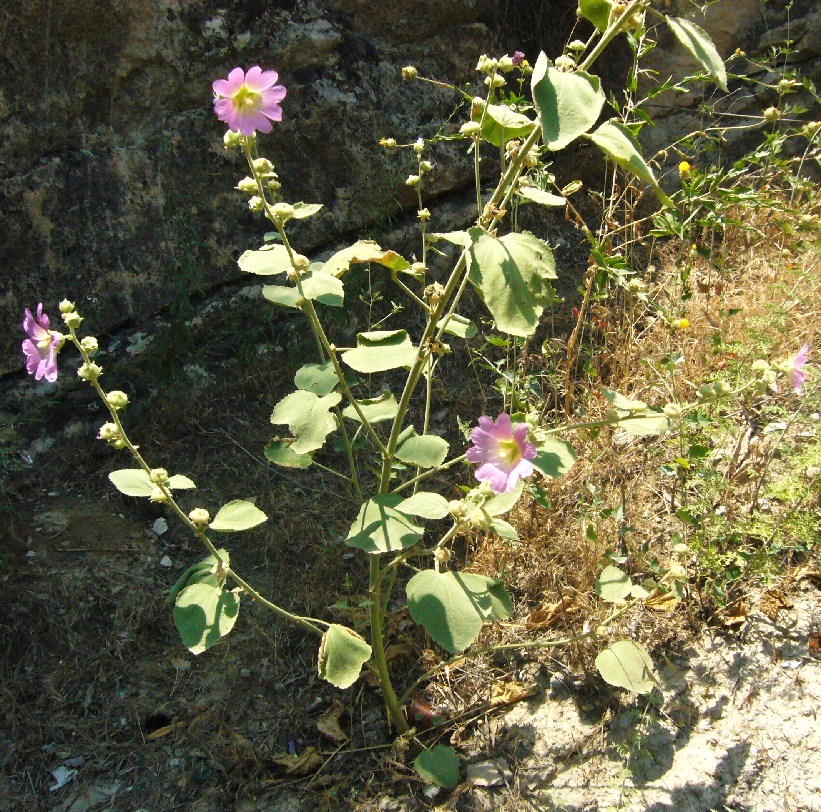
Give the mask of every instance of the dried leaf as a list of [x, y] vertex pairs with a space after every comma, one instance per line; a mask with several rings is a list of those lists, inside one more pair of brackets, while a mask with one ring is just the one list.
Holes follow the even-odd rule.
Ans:
[[817, 579], [821, 579], [821, 570], [814, 570], [807, 566], [803, 566], [795, 570], [792, 574], [792, 579], [797, 581], [803, 578]]
[[809, 635], [808, 644], [808, 648], [811, 653], [817, 655], [821, 652], [821, 633], [817, 632], [814, 632]]
[[675, 610], [679, 603], [679, 600], [673, 591], [665, 591], [657, 587], [650, 592], [643, 602], [645, 607], [652, 610], [670, 612]]
[[490, 702], [491, 707], [499, 707], [513, 704], [528, 698], [536, 694], [540, 690], [538, 684], [534, 683], [528, 685], [515, 681], [503, 681], [493, 686]]
[[748, 620], [748, 615], [746, 605], [741, 600], [731, 606], [727, 607], [726, 614], [723, 620], [723, 626], [730, 628], [737, 628], [743, 625]]
[[159, 728], [153, 731], [145, 737], [149, 740], [156, 740], [166, 736], [172, 733], [176, 730], [186, 727], [186, 722], [182, 721], [174, 721], [174, 722]]
[[388, 646], [385, 651], [385, 657], [388, 662], [398, 657], [411, 657], [413, 654], [413, 649], [408, 644], [402, 643], [396, 643]]
[[410, 723], [420, 730], [425, 730], [430, 728], [443, 718], [425, 697], [418, 693], [413, 693], [411, 702], [408, 708], [407, 716]]
[[296, 755], [287, 754], [273, 759], [273, 763], [283, 769], [286, 775], [297, 777], [308, 775], [319, 769], [323, 763], [323, 758], [314, 747], [308, 747], [303, 753]]
[[572, 597], [568, 596], [564, 596], [560, 601], [553, 603], [546, 604], [530, 613], [525, 621], [525, 626], [528, 631], [544, 628], [553, 624], [567, 613], [576, 609], [577, 607]]
[[781, 609], [787, 609], [792, 608], [793, 604], [788, 601], [782, 591], [777, 589], [764, 590], [759, 600], [759, 607], [763, 614], [768, 617], [770, 621], [775, 622]]
[[325, 714], [321, 715], [317, 722], [317, 728], [319, 732], [337, 743], [341, 743], [347, 741], [349, 737], [342, 730], [339, 724], [339, 720], [344, 710], [344, 705], [339, 701], [335, 701], [332, 706]]

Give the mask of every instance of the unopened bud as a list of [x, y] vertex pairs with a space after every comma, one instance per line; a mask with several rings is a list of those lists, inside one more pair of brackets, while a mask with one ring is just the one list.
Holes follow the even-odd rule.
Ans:
[[253, 211], [261, 211], [264, 207], [264, 203], [261, 197], [257, 196], [252, 196], [248, 202], [249, 209]]
[[151, 482], [157, 485], [165, 484], [169, 479], [168, 471], [163, 468], [151, 469], [149, 476]]
[[485, 85], [491, 88], [496, 88], [503, 87], [506, 83], [505, 79], [499, 74], [495, 74], [491, 76], [487, 76], [484, 80]]
[[252, 161], [252, 167], [256, 173], [264, 174], [273, 173], [274, 171], [274, 166], [271, 161], [265, 158], [257, 158]]
[[466, 516], [466, 510], [463, 501], [459, 500], [451, 500], [448, 504], [448, 511], [451, 516], [457, 519]]
[[477, 122], [471, 121], [467, 122], [460, 127], [460, 133], [467, 136], [472, 137], [478, 136], [481, 131], [481, 125]]
[[93, 362], [85, 363], [78, 369], [78, 374], [82, 379], [90, 382], [98, 379], [103, 371], [100, 366]]
[[486, 481], [482, 481], [478, 487], [480, 493], [485, 497], [490, 497], [494, 495], [494, 491], [490, 483]]
[[703, 402], [711, 402], [716, 400], [716, 393], [711, 384], [702, 384], [698, 389], [699, 399]]
[[438, 564], [442, 565], [446, 565], [450, 560], [452, 556], [451, 551], [447, 548], [441, 547], [436, 549], [434, 556]]
[[732, 388], [727, 382], [723, 381], [718, 381], [713, 384], [713, 389], [717, 397], [725, 397], [733, 392]]
[[538, 151], [534, 149], [525, 154], [523, 161], [523, 165], [528, 168], [533, 168], [538, 164], [539, 156]]
[[168, 496], [167, 492], [160, 487], [154, 488], [149, 496], [149, 501], [156, 503], [168, 503]]
[[59, 304], [59, 311], [63, 314], [69, 313], [75, 310], [75, 304], [64, 298]]
[[278, 180], [274, 179], [267, 180], [267, 185], [269, 189], [275, 192], [281, 189], [281, 184]]
[[206, 509], [200, 508], [194, 508], [188, 515], [189, 520], [197, 527], [203, 527], [209, 524], [210, 520], [210, 514]]
[[425, 142], [423, 138], [420, 137], [414, 142], [413, 149], [416, 154], [420, 154], [424, 151], [425, 147]]
[[586, 44], [577, 39], [570, 42], [567, 47], [569, 51], [578, 52], [583, 52], [586, 48]]
[[663, 412], [666, 417], [671, 420], [676, 420], [680, 418], [683, 412], [682, 407], [676, 403], [668, 403], [663, 407]]
[[379, 144], [388, 150], [392, 150], [396, 148], [397, 143], [395, 138], [380, 138]]
[[88, 355], [92, 356], [99, 350], [98, 341], [95, 336], [85, 336], [80, 343], [82, 348]]
[[402, 78], [405, 80], [412, 80], [418, 77], [418, 71], [416, 67], [412, 66], [406, 66], [401, 69]]
[[117, 410], [124, 408], [128, 403], [128, 397], [125, 392], [118, 390], [114, 390], [106, 394], [106, 401], [109, 406], [114, 409]]
[[310, 266], [310, 262], [309, 258], [304, 255], [300, 254], [295, 254], [292, 261], [293, 266], [296, 270], [301, 271], [307, 270]]
[[282, 223], [286, 222], [292, 218], [294, 214], [294, 208], [292, 205], [285, 202], [279, 202], [272, 207], [272, 211], [275, 217]]
[[83, 319], [75, 310], [70, 312], [63, 312], [62, 317], [64, 322], [70, 329], [78, 329]]
[[433, 164], [429, 161], [425, 160], [420, 162], [419, 166], [420, 174], [423, 173], [429, 172], [433, 169]]
[[98, 439], [108, 442], [109, 441], [119, 438], [119, 433], [116, 424], [108, 422], [102, 425], [99, 430], [97, 435]]
[[445, 288], [440, 283], [434, 282], [426, 287], [424, 291], [424, 295], [432, 304], [436, 304], [441, 300], [445, 293]]
[[779, 81], [778, 85], [778, 89], [781, 94], [789, 92], [796, 86], [797, 82], [795, 79], [788, 78], [784, 78]]
[[512, 57], [506, 55], [502, 57], [498, 60], [498, 69], [506, 73], [514, 70], [515, 66]]
[[239, 147], [243, 142], [244, 137], [241, 133], [228, 130], [223, 137], [224, 145], [226, 150]]
[[239, 181], [235, 188], [240, 191], [245, 193], [252, 194], [256, 193], [258, 190], [258, 185], [256, 179], [251, 177], [246, 177]]
[[772, 123], [779, 121], [781, 117], [780, 111], [775, 107], [771, 106], [764, 111], [763, 114], [765, 121]]
[[562, 72], [572, 72], [576, 67], [576, 61], [570, 54], [564, 54], [556, 58], [555, 63], [554, 62], [556, 69]]
[[770, 369], [770, 365], [767, 361], [762, 359], [757, 359], [751, 366], [751, 370], [755, 373], [757, 377], [761, 377], [762, 375]]
[[414, 187], [418, 185], [420, 181], [420, 176], [413, 174], [407, 177], [405, 184], [411, 187]]
[[419, 220], [424, 222], [428, 221], [431, 217], [431, 213], [426, 207], [418, 211], [417, 216]]

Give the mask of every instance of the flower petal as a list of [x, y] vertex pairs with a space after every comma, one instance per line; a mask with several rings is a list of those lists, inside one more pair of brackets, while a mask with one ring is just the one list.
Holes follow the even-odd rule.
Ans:
[[513, 488], [508, 488], [508, 475], [498, 468], [490, 463], [486, 463], [476, 470], [476, 480], [488, 482], [495, 493], [502, 493]]

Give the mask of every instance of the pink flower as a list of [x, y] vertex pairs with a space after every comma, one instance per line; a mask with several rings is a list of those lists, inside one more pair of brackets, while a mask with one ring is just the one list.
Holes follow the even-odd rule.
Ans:
[[56, 361], [56, 357], [62, 337], [59, 333], [49, 330], [50, 322], [48, 316], [42, 312], [43, 306], [41, 302], [37, 308], [36, 319], [26, 307], [22, 327], [28, 336], [22, 343], [22, 350], [26, 357], [26, 368], [28, 373], [34, 375], [36, 380], [44, 378], [49, 382], [55, 382], [58, 373]]
[[536, 456], [537, 451], [534, 445], [527, 441], [528, 425], [523, 423], [513, 425], [509, 414], [501, 413], [495, 422], [489, 416], [480, 416], [479, 426], [474, 428], [471, 435], [473, 446], [465, 453], [469, 462], [482, 463], [475, 473], [478, 481], [487, 481], [496, 493], [500, 493], [513, 490], [520, 478], [526, 478], [533, 474], [534, 468], [530, 461]]
[[520, 51], [515, 51], [512, 57], [512, 61], [515, 66], [519, 66], [524, 62], [525, 58], [525, 54]]
[[788, 362], [789, 366], [789, 375], [791, 384], [798, 395], [802, 393], [803, 384], [807, 375], [802, 368], [807, 364], [809, 349], [809, 344], [804, 344], [795, 356]]
[[215, 94], [214, 109], [219, 119], [227, 124], [231, 130], [246, 136], [253, 135], [256, 130], [266, 133], [271, 132], [272, 126], [269, 120], [282, 121], [282, 111], [279, 104], [286, 96], [286, 87], [275, 84], [279, 75], [274, 71], [264, 71], [258, 66], [254, 66], [245, 73], [239, 66], [230, 72], [227, 79], [220, 79], [213, 82], [212, 87]]

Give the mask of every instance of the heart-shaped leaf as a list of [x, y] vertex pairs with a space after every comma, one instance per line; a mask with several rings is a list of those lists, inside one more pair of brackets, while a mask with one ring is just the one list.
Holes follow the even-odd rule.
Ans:
[[222, 507], [209, 525], [210, 529], [220, 532], [237, 532], [247, 530], [257, 526], [267, 520], [266, 514], [250, 502], [243, 500], [233, 500]]
[[394, 271], [402, 272], [410, 270], [410, 263], [400, 255], [391, 250], [383, 250], [376, 242], [368, 240], [362, 240], [349, 247], [338, 252], [325, 262], [322, 268], [323, 272], [339, 277], [343, 276], [350, 268], [352, 264], [374, 262]]
[[424, 528], [414, 524], [408, 516], [396, 510], [397, 505], [403, 501], [401, 496], [394, 494], [378, 494], [361, 506], [358, 516], [351, 526], [346, 541], [347, 545], [359, 548], [370, 554], [399, 551], [417, 543], [422, 536]]
[[414, 766], [417, 772], [424, 780], [445, 788], [451, 788], [456, 786], [459, 780], [459, 758], [453, 749], [444, 745], [436, 745], [433, 749], [422, 751], [414, 761]]
[[[391, 392], [384, 392], [379, 397], [357, 401], [357, 403], [368, 422], [373, 423], [392, 419], [398, 414], [398, 404]], [[359, 415], [353, 405], [348, 405], [342, 412], [343, 416], [357, 422], [361, 422]]]
[[192, 584], [181, 591], [177, 597], [173, 611], [174, 622], [186, 647], [196, 656], [211, 647], [232, 630], [236, 621], [239, 605], [239, 595], [204, 581]]
[[242, 271], [259, 275], [273, 275], [288, 272], [292, 267], [287, 249], [281, 244], [264, 245], [259, 251], [245, 251], [240, 257], [238, 261], [239, 266]]
[[411, 425], [400, 434], [395, 454], [397, 459], [409, 465], [424, 468], [433, 468], [442, 464], [448, 454], [449, 446], [446, 440], [435, 435], [418, 435]]
[[531, 462], [537, 470], [545, 476], [551, 479], [555, 479], [567, 473], [576, 461], [576, 455], [571, 445], [567, 442], [556, 437], [550, 435], [537, 445], [537, 455]]
[[371, 656], [372, 650], [370, 645], [354, 631], [341, 625], [332, 624], [323, 635], [318, 658], [318, 675], [339, 689], [349, 688], [358, 679], [363, 665]]
[[639, 644], [629, 640], [622, 640], [614, 643], [600, 653], [595, 660], [596, 667], [604, 680], [609, 684], [629, 690], [639, 694], [647, 694], [651, 692], [657, 683], [654, 673], [652, 660], [644, 647]]
[[285, 439], [275, 438], [266, 445], [264, 451], [265, 457], [271, 462], [282, 467], [299, 468], [303, 469], [308, 467], [312, 464], [314, 451], [300, 454], [294, 451], [292, 447], [292, 439]]
[[596, 582], [595, 587], [595, 591], [604, 601], [612, 603], [618, 603], [623, 601], [631, 593], [633, 585], [629, 576], [618, 567], [610, 565], [604, 568]]
[[122, 493], [129, 496], [140, 497], [147, 497], [151, 495], [157, 486], [151, 482], [148, 473], [141, 469], [123, 469], [109, 473], [109, 478], [116, 488]]
[[294, 380], [295, 384], [299, 389], [309, 391], [321, 397], [326, 395], [334, 390], [339, 381], [332, 362], [328, 361], [324, 363], [310, 363], [303, 366], [295, 373]]
[[371, 331], [357, 335], [357, 347], [341, 354], [342, 360], [356, 371], [369, 374], [402, 367], [409, 367], [416, 361], [417, 351], [405, 330], [394, 330], [392, 331]]
[[341, 394], [333, 392], [321, 397], [312, 392], [301, 389], [285, 397], [277, 404], [271, 416], [271, 423], [276, 424], [287, 424], [294, 437], [291, 450], [299, 454], [315, 451], [324, 445], [327, 435], [336, 429], [336, 418], [330, 411], [341, 401]]
[[449, 512], [448, 502], [442, 495], [431, 492], [420, 491], [405, 499], [396, 505], [396, 509], [400, 512], [410, 516], [417, 516], [429, 519], [441, 519], [447, 516]]

